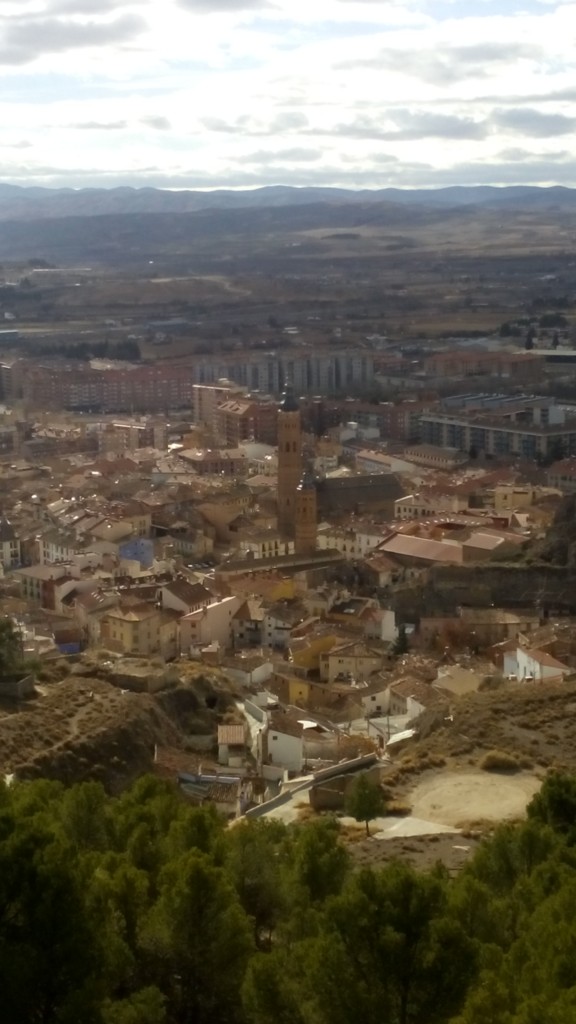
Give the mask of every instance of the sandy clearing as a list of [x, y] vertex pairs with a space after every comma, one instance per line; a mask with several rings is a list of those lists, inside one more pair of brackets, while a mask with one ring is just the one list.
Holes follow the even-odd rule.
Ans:
[[455, 827], [482, 820], [498, 822], [523, 816], [528, 803], [541, 786], [541, 780], [530, 774], [505, 775], [482, 772], [438, 773], [434, 778], [422, 782], [408, 795], [412, 808], [412, 814], [416, 817]]

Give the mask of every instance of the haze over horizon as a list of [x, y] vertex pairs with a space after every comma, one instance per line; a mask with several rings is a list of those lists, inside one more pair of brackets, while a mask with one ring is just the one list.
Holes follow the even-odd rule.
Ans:
[[11, 184], [62, 187], [154, 186], [175, 189], [248, 188], [275, 184], [379, 189], [389, 187], [417, 188], [456, 185], [576, 185], [576, 3], [550, 0], [324, 0], [154, 0], [5, 0], [0, 18], [0, 72], [2, 88], [0, 140], [0, 180]]

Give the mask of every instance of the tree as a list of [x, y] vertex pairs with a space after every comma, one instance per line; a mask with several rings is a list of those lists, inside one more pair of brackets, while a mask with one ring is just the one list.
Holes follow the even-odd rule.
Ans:
[[571, 843], [576, 843], [576, 777], [556, 772], [546, 778], [539, 793], [534, 796], [527, 810], [529, 819], [548, 825], [556, 832], [564, 836]]
[[366, 1024], [444, 1024], [459, 1010], [476, 967], [474, 945], [452, 913], [447, 897], [450, 882], [446, 874], [437, 871], [423, 875], [398, 862], [378, 872], [367, 869], [350, 874], [341, 892], [326, 902], [313, 935], [286, 948], [275, 946], [271, 954], [252, 959], [243, 990], [245, 1013], [250, 1024], [347, 1024], [359, 1020]]
[[398, 657], [408, 652], [409, 647], [405, 623], [401, 623], [398, 627], [397, 631], [397, 635], [393, 645], [393, 654]]
[[346, 797], [346, 810], [356, 821], [365, 823], [367, 836], [370, 835], [369, 825], [371, 821], [385, 813], [386, 805], [384, 794], [380, 785], [371, 781], [366, 774], [360, 774], [353, 783]]
[[168, 1019], [188, 1024], [212, 1024], [217, 1021], [233, 1024], [241, 1019], [240, 988], [253, 947], [250, 923], [223, 869], [214, 866], [207, 855], [192, 851], [170, 862], [160, 875], [158, 898], [143, 926], [141, 940], [149, 968], [149, 981], [168, 997]]
[[23, 662], [22, 642], [20, 634], [9, 617], [4, 617], [0, 619], [0, 679], [12, 676], [22, 668]]
[[286, 865], [287, 884], [292, 886], [292, 894], [294, 905], [303, 906], [308, 914], [311, 904], [319, 904], [340, 891], [349, 868], [348, 854], [339, 839], [339, 825], [336, 819], [328, 817], [317, 820], [293, 829], [290, 833], [283, 853]]
[[166, 1019], [165, 1004], [165, 999], [158, 989], [150, 987], [141, 990], [128, 998], [116, 1001], [107, 1001], [103, 1007], [103, 1024], [165, 1024]]
[[226, 865], [243, 908], [254, 924], [254, 937], [257, 948], [270, 949], [273, 932], [286, 908], [287, 900], [281, 869], [280, 852], [281, 843], [285, 838], [284, 829], [280, 822], [257, 820], [235, 828], [229, 833], [228, 856]]
[[42, 830], [35, 823], [4, 818], [0, 847], [0, 984], [3, 1024], [38, 1021], [44, 1024], [72, 1024], [79, 1020], [91, 1024], [97, 1022], [98, 975], [100, 967], [98, 942], [87, 913], [79, 877], [70, 849], [55, 840], [48, 830]]

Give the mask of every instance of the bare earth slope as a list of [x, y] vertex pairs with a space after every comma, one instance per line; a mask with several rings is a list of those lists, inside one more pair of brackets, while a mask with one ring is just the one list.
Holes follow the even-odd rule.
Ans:
[[123, 691], [99, 679], [72, 676], [61, 683], [48, 687], [42, 695], [19, 710], [0, 719], [0, 771], [6, 774], [14, 773], [20, 778], [49, 777], [68, 782], [78, 782], [88, 779], [99, 779], [111, 790], [117, 790], [152, 767], [155, 744], [181, 746], [184, 734], [179, 723], [179, 708], [178, 691], [172, 691], [172, 705], [167, 712], [162, 706], [162, 698]]

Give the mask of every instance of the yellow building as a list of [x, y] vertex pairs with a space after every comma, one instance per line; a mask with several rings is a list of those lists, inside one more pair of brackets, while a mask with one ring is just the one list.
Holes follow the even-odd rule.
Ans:
[[383, 654], [360, 643], [351, 642], [335, 646], [328, 652], [321, 655], [320, 660], [320, 677], [323, 681], [331, 682], [353, 678], [358, 681], [366, 679], [373, 673], [380, 670], [383, 666], [385, 658]]
[[167, 659], [175, 657], [178, 653], [178, 615], [166, 610], [161, 610], [150, 604], [143, 603], [111, 609], [102, 620], [101, 637], [103, 645], [124, 654], [139, 657], [149, 657], [160, 656]]
[[531, 508], [535, 502], [547, 496], [559, 493], [555, 488], [534, 487], [529, 485], [502, 484], [494, 486], [493, 495], [493, 502], [496, 513], [501, 513], [507, 511], [513, 511]]
[[291, 641], [289, 649], [292, 663], [295, 667], [310, 672], [318, 671], [320, 667], [320, 660], [322, 655], [330, 651], [340, 640], [334, 632], [324, 635], [310, 638], [306, 636], [296, 640]]

